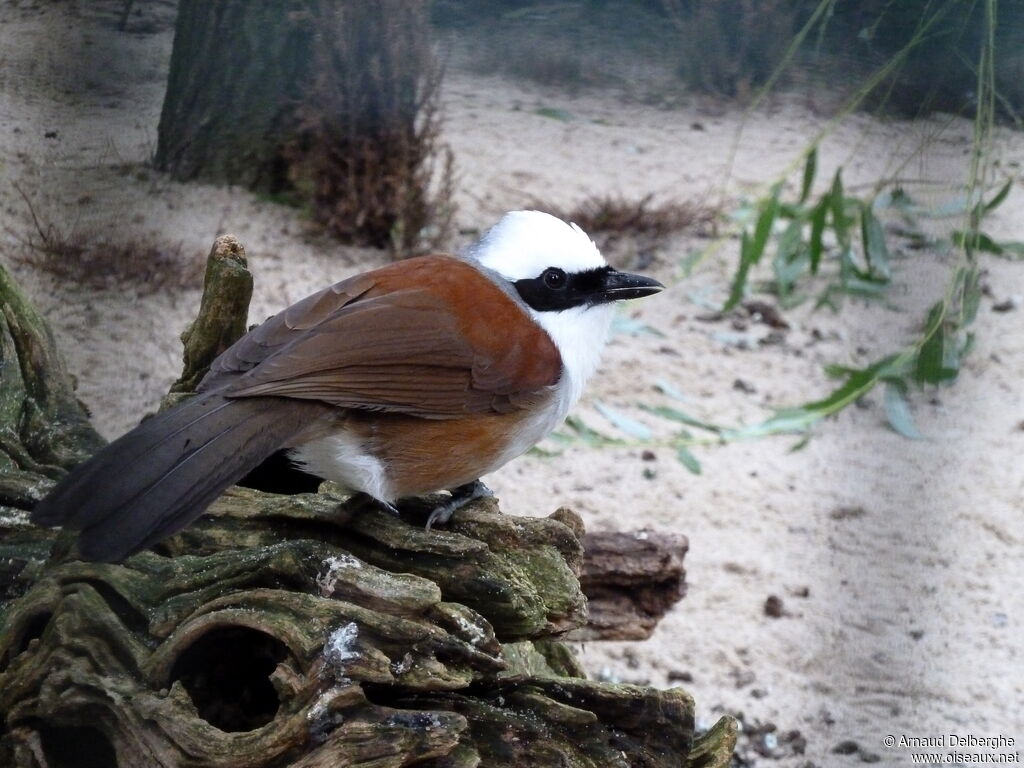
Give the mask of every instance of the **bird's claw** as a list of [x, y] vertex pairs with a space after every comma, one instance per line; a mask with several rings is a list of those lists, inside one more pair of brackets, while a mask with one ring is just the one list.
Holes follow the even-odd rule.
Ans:
[[443, 525], [447, 523], [455, 512], [475, 500], [494, 496], [493, 492], [479, 479], [451, 490], [451, 499], [435, 507], [428, 518], [425, 530], [430, 531], [433, 525], [438, 524]]

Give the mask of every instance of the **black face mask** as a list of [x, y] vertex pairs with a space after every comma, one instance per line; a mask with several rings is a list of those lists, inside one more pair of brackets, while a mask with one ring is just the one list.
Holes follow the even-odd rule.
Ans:
[[558, 267], [550, 267], [535, 278], [517, 280], [513, 284], [520, 297], [532, 308], [538, 311], [558, 311], [579, 306], [590, 306], [618, 300], [637, 298], [657, 293], [664, 287], [660, 282], [643, 276], [620, 272], [609, 266], [604, 266], [576, 273], [567, 273]]

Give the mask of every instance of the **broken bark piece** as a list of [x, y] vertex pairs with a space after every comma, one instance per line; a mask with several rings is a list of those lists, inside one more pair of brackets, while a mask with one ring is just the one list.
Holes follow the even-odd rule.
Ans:
[[730, 717], [721, 717], [712, 728], [694, 740], [693, 745], [687, 757], [686, 768], [727, 768], [731, 765], [738, 734], [737, 721]]
[[603, 532], [587, 533], [583, 538], [585, 554], [580, 583], [588, 600], [588, 625], [574, 631], [570, 637], [574, 640], [642, 640], [649, 637], [664, 614], [685, 595], [686, 587], [683, 560], [688, 549], [688, 539], [681, 534], [638, 532]]
[[244, 249], [233, 235], [223, 235], [216, 239], [207, 260], [204, 281], [204, 289], [198, 315], [181, 336], [184, 347], [183, 356], [183, 373], [171, 387], [168, 398], [171, 405], [182, 398], [174, 396], [193, 393], [214, 360], [245, 333], [249, 306], [253, 289], [253, 278], [248, 269]]

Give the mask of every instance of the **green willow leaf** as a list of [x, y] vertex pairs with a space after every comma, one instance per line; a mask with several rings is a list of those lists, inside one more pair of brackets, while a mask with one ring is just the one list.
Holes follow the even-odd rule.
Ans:
[[992, 238], [983, 232], [976, 230], [963, 231], [957, 230], [952, 233], [951, 237], [953, 242], [956, 246], [965, 248], [969, 252], [979, 251], [991, 253], [997, 255], [1003, 255], [1005, 249]]
[[945, 318], [945, 304], [940, 300], [930, 310], [924, 333], [924, 340], [917, 354], [914, 370], [914, 378], [921, 383], [937, 384], [955, 377], [957, 373], [957, 368], [950, 369], [946, 367], [947, 357], [947, 344], [944, 324]]
[[650, 406], [643, 403], [638, 406], [645, 411], [666, 419], [677, 422], [696, 428], [716, 433], [720, 433], [723, 429], [718, 426], [691, 416], [675, 408], [664, 406]]
[[840, 247], [844, 250], [848, 249], [849, 243], [848, 220], [845, 208], [845, 200], [840, 168], [836, 170], [831, 190], [828, 196], [833, 225]]
[[891, 278], [890, 255], [885, 239], [884, 231], [880, 223], [874, 215], [870, 205], [865, 204], [862, 208], [861, 219], [862, 240], [865, 260], [872, 274], [877, 275], [887, 281]]
[[595, 446], [614, 442], [613, 440], [595, 430], [588, 425], [579, 417], [575, 415], [569, 415], [565, 421], [565, 425], [573, 431], [578, 439], [591, 446]]
[[736, 307], [743, 298], [750, 268], [752, 264], [750, 257], [750, 238], [745, 230], [741, 237], [740, 262], [731, 284], [729, 296], [722, 308], [724, 312]]
[[826, 223], [826, 218], [829, 210], [831, 195], [826, 195], [818, 203], [811, 216], [811, 229], [809, 245], [810, 271], [813, 276], [817, 274], [823, 250], [823, 235]]
[[686, 401], [687, 399], [683, 393], [676, 387], [672, 384], [662, 379], [659, 379], [654, 382], [655, 389], [673, 399], [680, 401]]
[[753, 237], [749, 245], [750, 252], [748, 257], [753, 265], [758, 263], [766, 248], [779, 208], [779, 185], [773, 187], [771, 196], [765, 204], [762, 209], [756, 225]]
[[1012, 186], [1013, 180], [1008, 178], [1007, 180], [994, 197], [988, 203], [984, 203], [979, 214], [979, 218], [999, 207], [1004, 202], [1008, 195]]
[[805, 203], [809, 196], [816, 173], [817, 163], [817, 147], [815, 146], [808, 155], [804, 168], [799, 203], [801, 204]]
[[1018, 241], [1001, 241], [999, 244], [1003, 251], [1002, 256], [1020, 258], [1024, 257], [1024, 242]]
[[599, 401], [594, 401], [595, 408], [610, 422], [622, 432], [630, 436], [639, 440], [649, 440], [652, 435], [650, 428], [643, 424], [610, 407]]
[[886, 416], [889, 424], [894, 430], [905, 437], [915, 440], [920, 440], [924, 437], [918, 430], [914, 422], [905, 394], [905, 387], [902, 382], [887, 382], [884, 395], [884, 403]]
[[681, 445], [677, 447], [676, 455], [678, 460], [693, 474], [700, 475], [702, 472], [701, 464], [693, 454], [684, 446]]
[[980, 305], [981, 295], [978, 272], [977, 267], [973, 267], [965, 273], [962, 291], [962, 309], [963, 319], [962, 323], [964, 326], [969, 325], [974, 322]]
[[891, 377], [898, 368], [899, 357], [894, 354], [878, 361], [865, 369], [855, 370], [851, 372], [845, 382], [823, 399], [798, 406], [778, 410], [773, 416], [761, 423], [736, 430], [727, 430], [722, 434], [728, 439], [761, 437], [767, 435], [803, 432], [818, 421], [841, 410], [848, 405], [868, 393], [879, 381]]

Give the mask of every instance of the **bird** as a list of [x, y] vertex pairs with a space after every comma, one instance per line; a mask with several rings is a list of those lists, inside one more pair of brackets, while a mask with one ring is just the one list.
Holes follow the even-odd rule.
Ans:
[[88, 561], [117, 562], [170, 536], [194, 521], [225, 490], [281, 450], [303, 471], [329, 480], [395, 513], [398, 500], [446, 490], [451, 493], [431, 511], [426, 526], [446, 524], [456, 509], [491, 492], [480, 479], [528, 450], [562, 423], [598, 367], [617, 302], [652, 295], [665, 288], [658, 280], [613, 269], [581, 227], [540, 211], [509, 212], [461, 255], [420, 255], [353, 276], [300, 300], [251, 330], [216, 358], [191, 398], [144, 421], [70, 471], [32, 511], [34, 523], [77, 530], [77, 556]]

